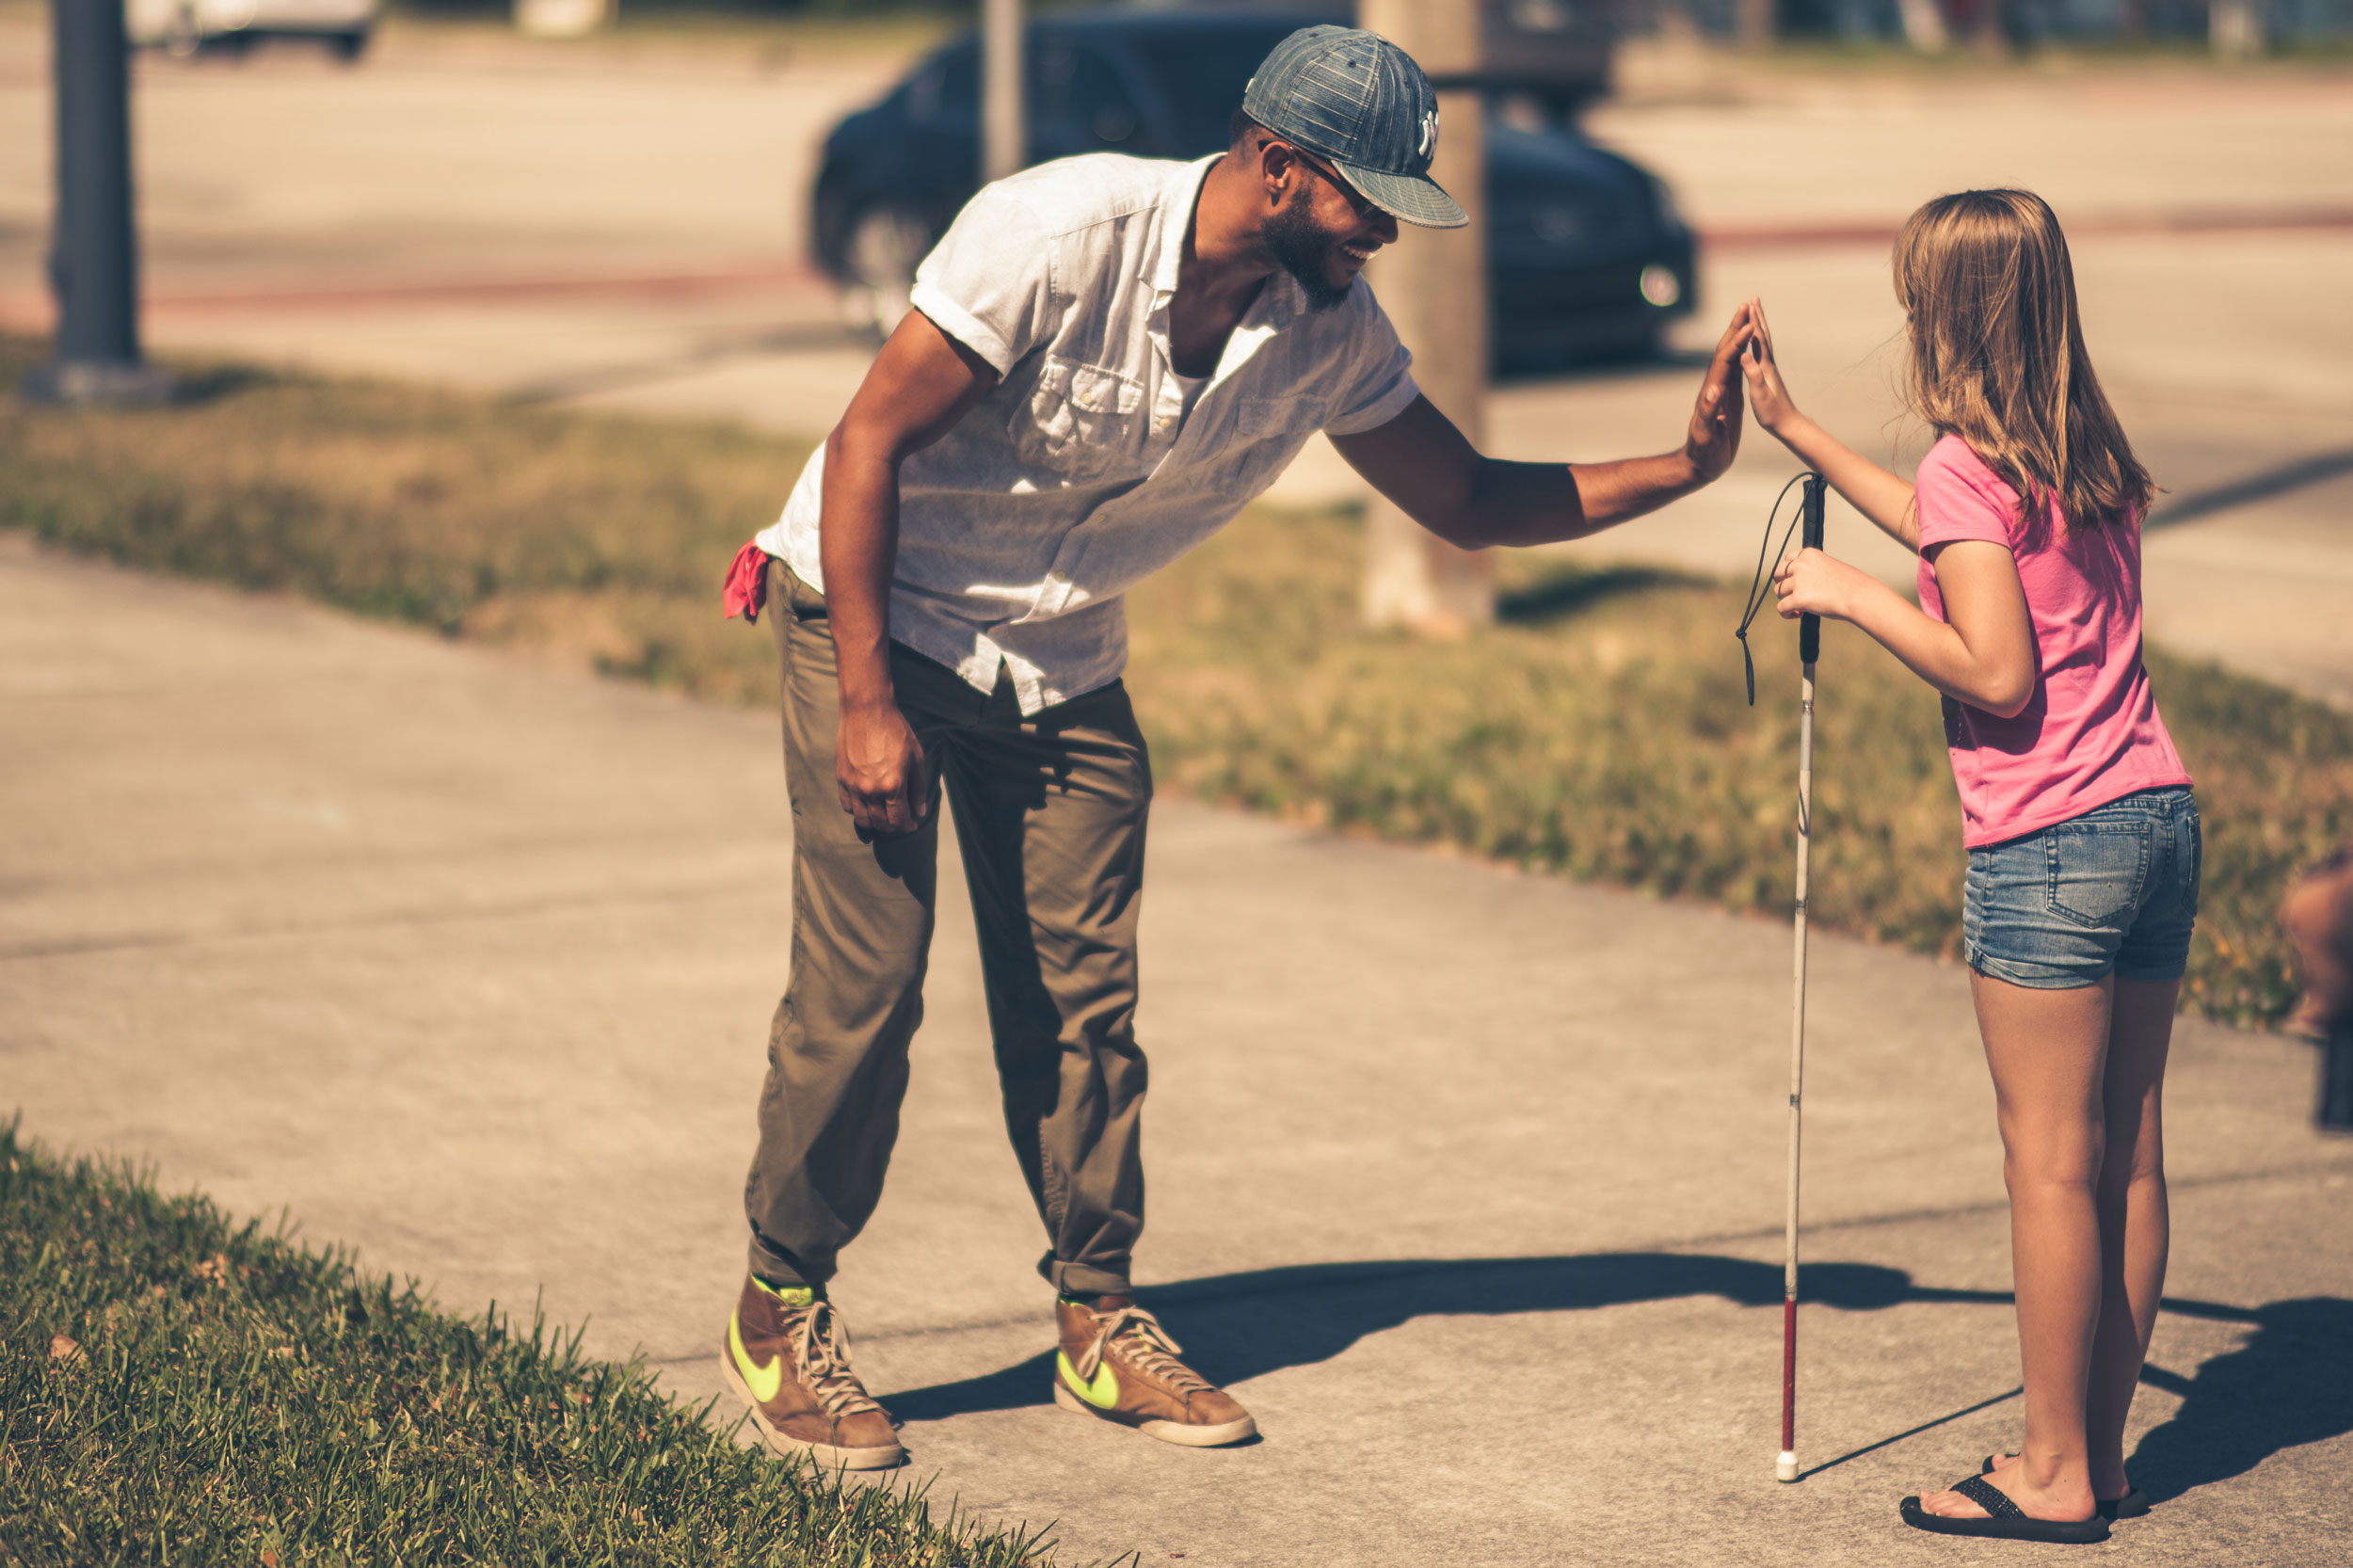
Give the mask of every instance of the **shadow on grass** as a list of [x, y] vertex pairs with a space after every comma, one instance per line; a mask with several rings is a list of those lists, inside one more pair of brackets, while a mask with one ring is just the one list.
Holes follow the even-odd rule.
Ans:
[[1498, 594], [1497, 601], [1497, 617], [1507, 624], [1539, 626], [1565, 619], [1622, 596], [1663, 588], [1710, 587], [1716, 584], [1705, 578], [1666, 568], [1637, 566], [1569, 569]]
[[[281, 378], [274, 372], [259, 366], [213, 363], [192, 364], [176, 360], [163, 361], [168, 376], [168, 392], [160, 408], [175, 410], [200, 407], [231, 398], [250, 390], [274, 384]], [[26, 386], [26, 377], [50, 361], [50, 352], [46, 340], [19, 339], [0, 346], [0, 402], [12, 403], [21, 410], [29, 403], [38, 408], [54, 407], [39, 401]]]
[[248, 391], [275, 383], [280, 378], [268, 370], [254, 366], [232, 364], [179, 365], [173, 365], [169, 402], [171, 408], [196, 407], [229, 398]]

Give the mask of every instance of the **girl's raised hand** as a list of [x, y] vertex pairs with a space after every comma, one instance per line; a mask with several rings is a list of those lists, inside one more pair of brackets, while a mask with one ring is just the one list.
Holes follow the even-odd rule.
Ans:
[[1753, 298], [1749, 303], [1751, 329], [1740, 362], [1749, 404], [1758, 425], [1778, 438], [1800, 416], [1778, 370], [1769, 331], [1760, 299]]

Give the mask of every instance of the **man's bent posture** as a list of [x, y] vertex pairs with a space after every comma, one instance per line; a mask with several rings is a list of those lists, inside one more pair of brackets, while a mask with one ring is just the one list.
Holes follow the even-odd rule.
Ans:
[[1124, 685], [1124, 591], [1203, 540], [1271, 484], [1317, 429], [1375, 487], [1437, 535], [1467, 548], [1573, 539], [1657, 507], [1719, 476], [1737, 451], [1743, 312], [1720, 342], [1683, 445], [1666, 456], [1592, 465], [1509, 463], [1483, 457], [1416, 389], [1405, 350], [1357, 271], [1407, 223], [1450, 228], [1467, 219], [1427, 174], [1437, 134], [1434, 92], [1414, 61], [1372, 34], [1326, 25], [1293, 34], [1259, 68], [1225, 153], [1189, 165], [1097, 154], [1046, 165], [980, 191], [920, 268], [906, 316], [773, 526], [741, 558], [730, 600], [771, 614], [781, 653], [786, 771], [794, 825], [792, 978], [776, 1016], [746, 1197], [751, 1259], [722, 1360], [772, 1446], [833, 1466], [879, 1467], [904, 1459], [890, 1420], [856, 1378], [824, 1287], [877, 1204], [898, 1122], [934, 918], [939, 795], [953, 810], [977, 924], [1006, 1125], [1049, 1242], [1039, 1270], [1058, 1292], [1057, 1402], [1178, 1445], [1221, 1446], [1254, 1434], [1249, 1413], [1176, 1359], [1177, 1346], [1130, 1296], [1130, 1256], [1144, 1219], [1139, 1129], [1147, 1069], [1134, 1038], [1137, 924], [1152, 778]]

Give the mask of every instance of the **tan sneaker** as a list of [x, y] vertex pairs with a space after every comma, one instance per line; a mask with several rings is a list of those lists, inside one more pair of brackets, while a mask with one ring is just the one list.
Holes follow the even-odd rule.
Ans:
[[747, 1275], [719, 1358], [729, 1388], [745, 1400], [768, 1448], [783, 1455], [806, 1455], [824, 1469], [870, 1470], [900, 1465], [906, 1458], [886, 1411], [867, 1393], [850, 1366], [847, 1334], [831, 1304], [808, 1288], [778, 1288]]
[[1209, 1384], [1176, 1358], [1179, 1348], [1149, 1311], [1130, 1304], [1097, 1310], [1064, 1300], [1057, 1300], [1060, 1349], [1056, 1361], [1055, 1400], [1062, 1408], [1129, 1426], [1162, 1441], [1188, 1447], [1216, 1447], [1242, 1441], [1257, 1433], [1254, 1419], [1236, 1400]]

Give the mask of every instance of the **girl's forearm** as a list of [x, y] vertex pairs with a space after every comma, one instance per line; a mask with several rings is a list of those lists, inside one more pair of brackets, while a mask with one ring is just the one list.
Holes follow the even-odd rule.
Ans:
[[1913, 485], [1844, 444], [1801, 413], [1772, 433], [1810, 466], [1821, 472], [1828, 483], [1881, 530], [1916, 553], [1918, 546], [1918, 527]]
[[1942, 694], [2005, 718], [2022, 710], [2032, 694], [2031, 672], [2022, 684], [2015, 670], [2002, 666], [1973, 650], [1955, 627], [1934, 618], [1891, 588], [1872, 578], [1855, 589], [1846, 618], [1878, 641], [1903, 664]]

